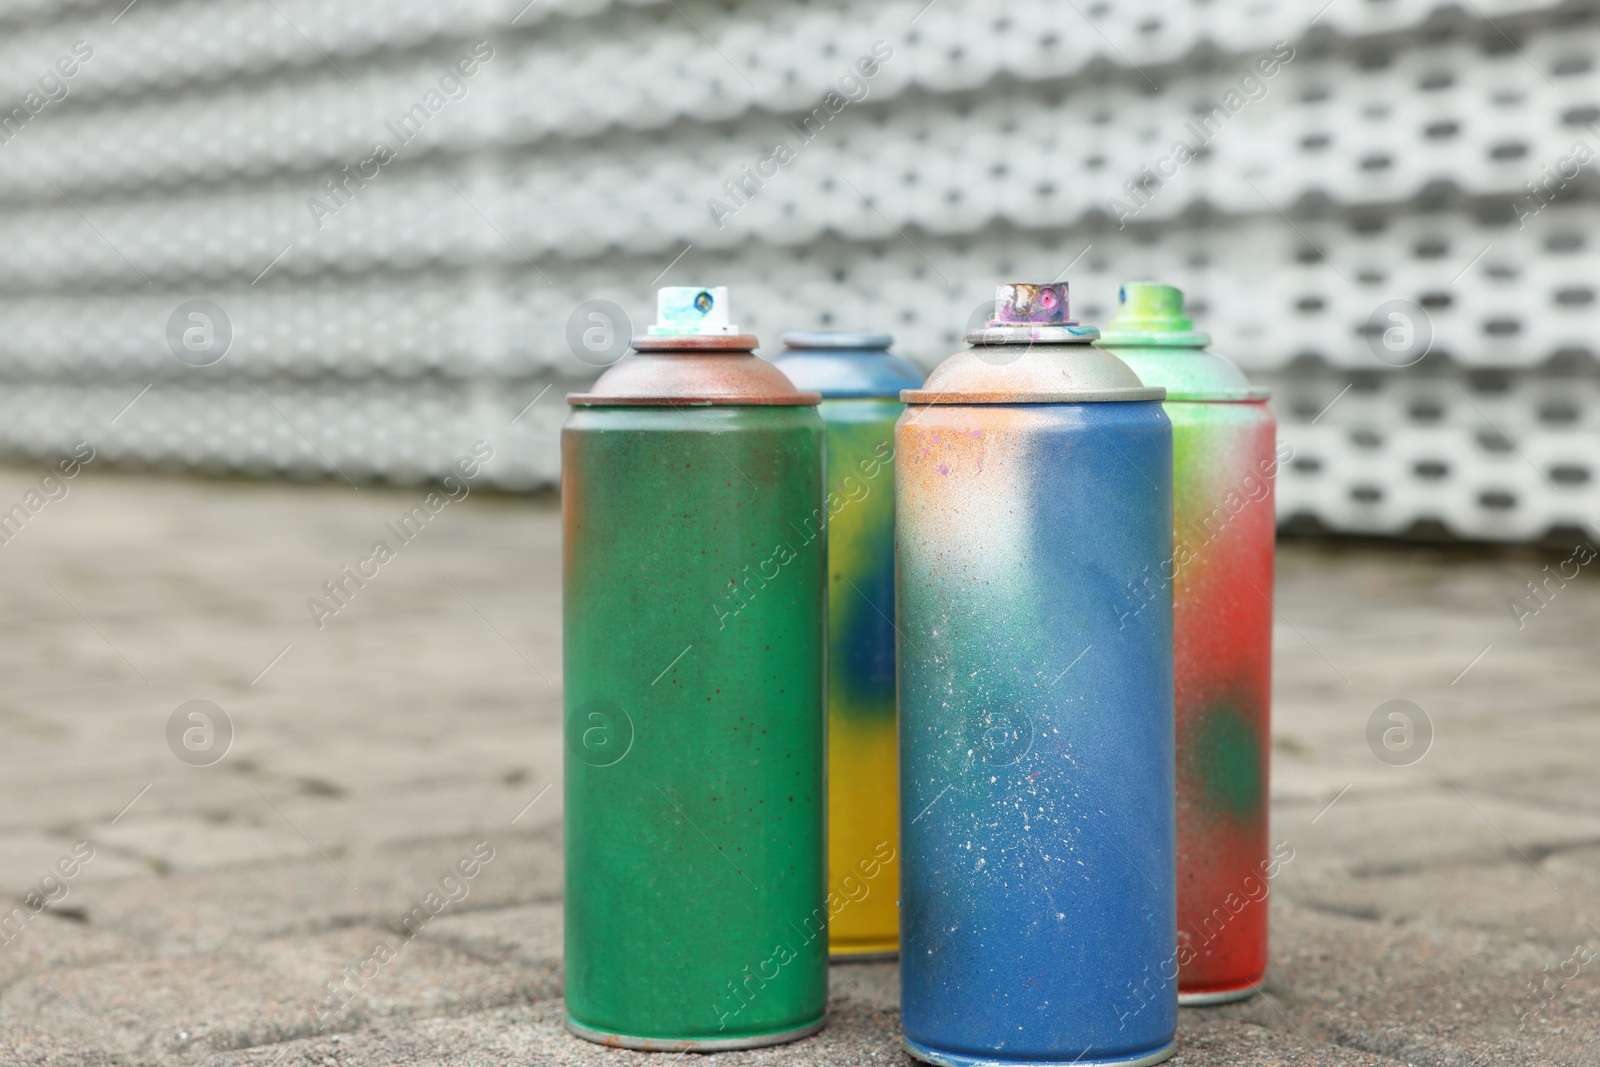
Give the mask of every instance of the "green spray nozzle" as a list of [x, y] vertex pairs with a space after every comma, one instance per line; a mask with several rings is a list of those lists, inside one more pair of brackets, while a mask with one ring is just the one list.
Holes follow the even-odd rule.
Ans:
[[1184, 299], [1182, 291], [1175, 286], [1151, 282], [1131, 282], [1123, 285], [1119, 292], [1119, 310], [1107, 326], [1107, 330], [1154, 332], [1187, 332], [1193, 330], [1193, 320], [1184, 315]]
[[1150, 282], [1129, 282], [1120, 287], [1118, 312], [1102, 332], [1099, 346], [1113, 349], [1145, 385], [1165, 388], [1168, 402], [1207, 401], [1257, 401], [1265, 399], [1266, 391], [1252, 387], [1243, 372], [1227, 358], [1205, 350], [1211, 339], [1207, 333], [1194, 329], [1192, 319], [1184, 314], [1184, 294], [1175, 286]]

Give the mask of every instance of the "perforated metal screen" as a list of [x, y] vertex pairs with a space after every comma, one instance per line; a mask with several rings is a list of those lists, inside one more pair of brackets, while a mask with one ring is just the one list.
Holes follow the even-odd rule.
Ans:
[[[575, 309], [590, 299], [615, 302], [642, 328], [655, 284], [730, 283], [740, 324], [763, 335], [821, 326], [892, 329], [904, 354], [930, 366], [947, 354], [997, 279], [1069, 278], [1079, 319], [1104, 319], [1122, 279], [1157, 278], [1184, 286], [1217, 345], [1271, 385], [1294, 460], [1280, 477], [1279, 514], [1345, 530], [1396, 535], [1422, 524], [1477, 538], [1532, 539], [1561, 528], [1600, 529], [1600, 444], [1595, 345], [1600, 144], [1600, 7], [1597, 3], [1247, 0], [731, 3], [480, 0], [9, 2], [0, 14], [0, 447], [42, 456], [86, 437], [111, 458], [214, 469], [417, 480], [439, 473], [479, 437], [497, 444], [491, 475], [514, 489], [554, 483], [563, 393], [594, 377], [596, 360], [567, 337]], [[175, 358], [168, 333], [177, 308], [198, 298], [220, 307], [232, 344], [220, 362]]]

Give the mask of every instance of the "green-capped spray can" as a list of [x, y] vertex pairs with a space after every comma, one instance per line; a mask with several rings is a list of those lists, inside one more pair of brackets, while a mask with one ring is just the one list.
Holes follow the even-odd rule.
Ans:
[[1206, 1005], [1248, 998], [1262, 982], [1268, 956], [1268, 884], [1283, 858], [1268, 848], [1268, 799], [1275, 524], [1273, 482], [1279, 460], [1266, 390], [1253, 386], [1235, 364], [1205, 348], [1210, 341], [1184, 313], [1183, 293], [1169, 285], [1141, 282], [1122, 286], [1118, 313], [1097, 342], [1125, 362], [1147, 386], [1163, 387], [1173, 435], [1174, 531], [1172, 556], [1151, 579], [1128, 587], [1127, 611], [1137, 611], [1153, 589], [1171, 599], [1174, 615], [1178, 883], [1176, 964], [1180, 1005]]
[[725, 288], [668, 288], [659, 293], [660, 321], [586, 393], [573, 395], [563, 435], [566, 834], [565, 988], [568, 1028], [586, 1039], [635, 1049], [708, 1051], [770, 1045], [806, 1036], [823, 1026], [827, 989], [825, 745], [826, 537], [824, 434], [817, 394], [799, 392], [774, 366], [753, 356], [757, 339], [730, 326]]

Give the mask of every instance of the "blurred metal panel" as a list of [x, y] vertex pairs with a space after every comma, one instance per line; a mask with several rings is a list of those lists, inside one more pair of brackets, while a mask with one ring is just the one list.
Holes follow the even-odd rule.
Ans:
[[[207, 469], [410, 481], [437, 476], [475, 439], [497, 442], [490, 477], [517, 490], [555, 482], [562, 393], [592, 379], [599, 361], [573, 349], [568, 327], [585, 301], [609, 300], [642, 325], [657, 283], [734, 283], [740, 324], [764, 335], [817, 326], [891, 328], [904, 353], [930, 366], [948, 352], [997, 277], [1070, 277], [1081, 319], [1107, 316], [1119, 280], [1155, 276], [1184, 286], [1219, 347], [1272, 385], [1296, 462], [1283, 476], [1279, 513], [1358, 533], [1400, 534], [1422, 523], [1469, 537], [1523, 540], [1570, 528], [1600, 529], [1596, 337], [1600, 192], [1600, 6], [1593, 2], [1369, 0], [1111, 0], [1076, 6], [1045, 0], [713, 4], [704, 0], [120, 0], [0, 0], [0, 134], [0, 448], [40, 456], [86, 437], [113, 459]], [[232, 347], [214, 364], [173, 354], [174, 311], [198, 298], [220, 307]]]

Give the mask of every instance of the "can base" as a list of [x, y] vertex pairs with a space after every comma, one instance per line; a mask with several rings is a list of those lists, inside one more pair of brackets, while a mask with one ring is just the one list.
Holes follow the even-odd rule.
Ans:
[[1247, 1000], [1257, 995], [1263, 985], [1261, 980], [1247, 986], [1230, 990], [1190, 992], [1179, 991], [1178, 1001], [1179, 1007], [1198, 1007], [1211, 1006]]
[[898, 960], [899, 955], [898, 948], [888, 948], [882, 949], [870, 947], [859, 949], [830, 947], [829, 963], [881, 962]]
[[567, 1016], [566, 1027], [575, 1037], [610, 1047], [653, 1052], [711, 1052], [750, 1049], [788, 1043], [813, 1035], [822, 1029], [826, 1021], [825, 1016], [798, 1028], [776, 1033], [756, 1035], [741, 1038], [685, 1039], [650, 1038], [606, 1032], [586, 1027]]
[[1054, 1061], [1026, 1059], [1002, 1059], [939, 1051], [920, 1044], [907, 1037], [902, 1037], [903, 1047], [916, 1059], [940, 1067], [1146, 1067], [1163, 1062], [1175, 1054], [1177, 1047], [1175, 1040], [1154, 1051], [1127, 1058], [1103, 1059], [1090, 1057], [1087, 1052], [1075, 1059]]

